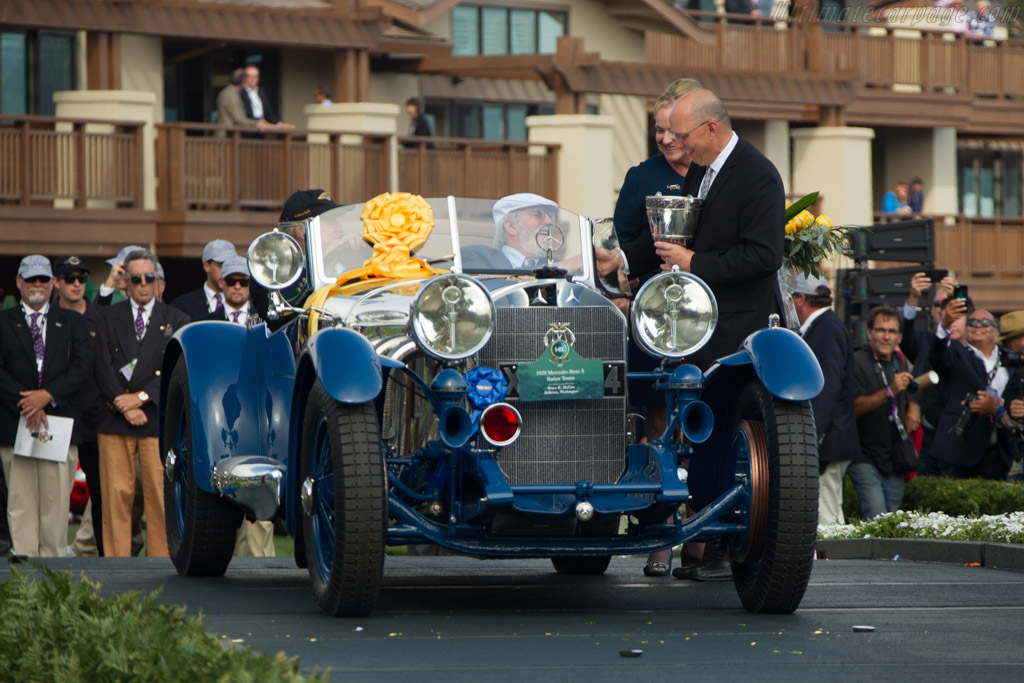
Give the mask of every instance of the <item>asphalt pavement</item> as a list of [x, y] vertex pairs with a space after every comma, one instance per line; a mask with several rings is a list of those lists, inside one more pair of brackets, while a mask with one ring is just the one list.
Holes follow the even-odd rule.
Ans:
[[[384, 590], [372, 616], [341, 620], [322, 616], [313, 600], [305, 570], [297, 570], [290, 558], [236, 558], [222, 579], [191, 579], [177, 576], [168, 560], [88, 558], [44, 561], [48, 566], [82, 572], [101, 583], [105, 594], [162, 589], [160, 600], [185, 605], [190, 613], [202, 613], [210, 632], [270, 654], [300, 655], [305, 670], [330, 668], [334, 681], [371, 681], [410, 677], [425, 681], [545, 681], [700, 680], [928, 680], [949, 677], [981, 681], [1017, 680], [1024, 662], [1024, 650], [1019, 646], [1024, 617], [1024, 572], [980, 566], [951, 557], [944, 563], [906, 560], [922, 542], [903, 542], [899, 548], [883, 546], [877, 553], [887, 559], [818, 559], [800, 610], [789, 616], [754, 615], [743, 610], [731, 582], [703, 583], [642, 577], [643, 558], [615, 558], [605, 576], [557, 576], [547, 560], [480, 560], [460, 556], [387, 558]], [[827, 556], [875, 553], [872, 543], [839, 545], [820, 544]], [[9, 570], [0, 564], [0, 580]]]

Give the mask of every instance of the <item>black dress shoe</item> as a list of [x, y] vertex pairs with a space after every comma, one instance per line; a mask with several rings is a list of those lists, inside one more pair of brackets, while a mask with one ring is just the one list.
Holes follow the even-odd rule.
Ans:
[[672, 575], [676, 578], [703, 581], [727, 581], [732, 579], [732, 572], [730, 562], [722, 557], [712, 560], [699, 562], [688, 566], [684, 565], [673, 570]]

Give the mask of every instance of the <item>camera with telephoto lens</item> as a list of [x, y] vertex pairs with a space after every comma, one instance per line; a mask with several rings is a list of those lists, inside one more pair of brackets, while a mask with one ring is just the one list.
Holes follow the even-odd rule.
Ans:
[[963, 409], [955, 425], [952, 427], [951, 432], [964, 439], [966, 433], [970, 430], [977, 418], [978, 414], [971, 411], [970, 406], [970, 402], [977, 400], [977, 395], [972, 392], [968, 392], [963, 401]]

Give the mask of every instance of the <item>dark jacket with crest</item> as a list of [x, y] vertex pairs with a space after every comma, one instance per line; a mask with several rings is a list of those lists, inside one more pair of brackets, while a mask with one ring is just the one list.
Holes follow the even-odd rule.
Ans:
[[[141, 340], [137, 339], [130, 299], [101, 310], [97, 319], [96, 359], [95, 376], [106, 409], [102, 423], [98, 427], [98, 432], [139, 437], [154, 437], [158, 435], [158, 404], [160, 388], [160, 375], [165, 347], [175, 332], [189, 322], [189, 318], [182, 312], [159, 301], [155, 302], [145, 334]], [[151, 399], [143, 406], [147, 419], [146, 425], [134, 426], [128, 423], [112, 403], [118, 395], [145, 391]], [[134, 359], [138, 359], [129, 381], [120, 370]]]
[[36, 368], [36, 359], [30, 328], [20, 304], [0, 312], [0, 445], [13, 447], [20, 415], [17, 405], [22, 391], [44, 388], [53, 396], [56, 406], [46, 406], [45, 414], [76, 419], [71, 444], [81, 443], [81, 393], [93, 368], [92, 347], [85, 318], [79, 313], [59, 308], [55, 303], [51, 303], [46, 318], [45, 347], [42, 379], [40, 384]]

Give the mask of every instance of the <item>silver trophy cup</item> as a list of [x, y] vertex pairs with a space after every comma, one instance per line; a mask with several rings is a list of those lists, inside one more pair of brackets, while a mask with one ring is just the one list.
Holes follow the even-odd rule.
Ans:
[[646, 197], [646, 209], [654, 240], [674, 243], [691, 248], [703, 201], [691, 196], [663, 196], [659, 194]]

